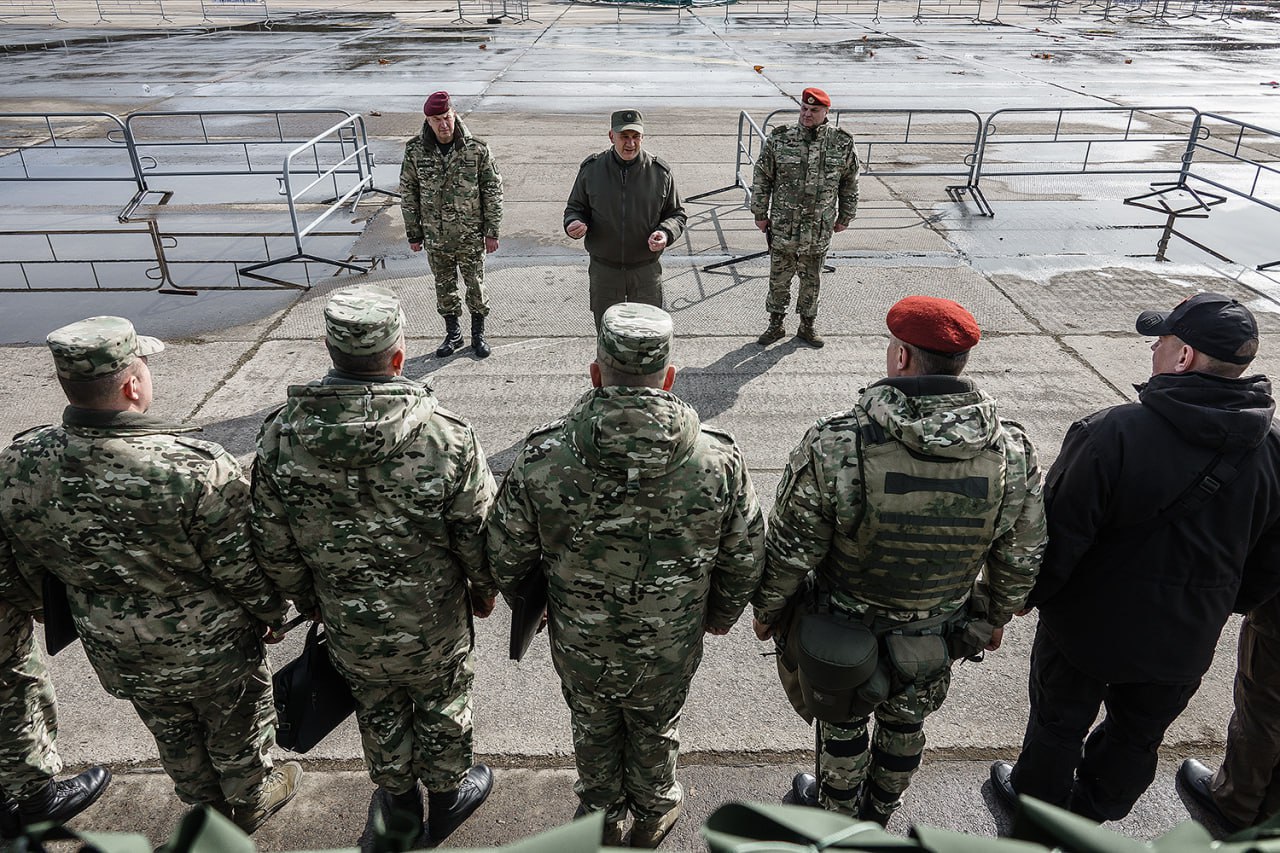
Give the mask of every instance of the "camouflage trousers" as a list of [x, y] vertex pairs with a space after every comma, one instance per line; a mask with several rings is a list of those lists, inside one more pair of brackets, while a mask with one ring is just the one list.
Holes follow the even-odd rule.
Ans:
[[563, 690], [570, 711], [578, 780], [573, 789], [588, 811], [606, 811], [607, 821], [621, 820], [629, 810], [638, 821], [656, 820], [681, 801], [681, 789], [675, 779], [679, 742], [678, 725], [688, 689], [688, 682], [676, 686], [656, 706], [633, 705], [624, 700], [602, 699], [592, 695]]
[[819, 722], [818, 737], [819, 802], [826, 810], [885, 821], [901, 806], [901, 798], [920, 763], [925, 743], [923, 724], [926, 717], [941, 706], [947, 695], [951, 674], [949, 666], [935, 679], [914, 684], [876, 707], [874, 735], [868, 736], [868, 717], [841, 725]]
[[657, 260], [643, 265], [624, 268], [592, 258], [589, 265], [590, 304], [597, 332], [604, 312], [613, 305], [625, 302], [638, 302], [663, 307], [664, 296], [662, 282], [662, 266]]
[[57, 720], [54, 689], [36, 645], [30, 619], [26, 617], [24, 625], [18, 625], [14, 652], [0, 667], [0, 788], [10, 797], [22, 800], [39, 794], [62, 768], [62, 762], [56, 748]]
[[451, 678], [444, 678], [445, 688], [425, 678], [422, 685], [407, 685], [349, 679], [357, 705], [356, 714], [366, 762], [372, 781], [392, 793], [406, 793], [419, 779], [430, 792], [456, 791], [473, 760], [472, 703], [473, 655], [468, 652]]
[[426, 248], [427, 258], [435, 280], [438, 312], [441, 316], [460, 315], [462, 305], [458, 292], [458, 278], [460, 274], [465, 286], [467, 307], [470, 314], [488, 316], [489, 310], [484, 287], [484, 245], [455, 252]]
[[174, 783], [176, 795], [185, 803], [193, 804], [225, 802], [236, 806], [257, 804], [260, 786], [273, 768], [269, 752], [275, 741], [276, 714], [273, 700], [271, 672], [264, 661], [243, 679], [195, 701], [170, 703], [151, 699], [131, 699], [142, 721], [155, 737], [161, 764]]
[[[1280, 704], [1280, 640], [1265, 631], [1255, 630], [1252, 616], [1245, 619], [1241, 627], [1238, 645], [1238, 668], [1234, 685], [1234, 709], [1228, 727], [1224, 761], [1211, 781], [1210, 789], [1216, 806], [1239, 827], [1251, 827], [1280, 812]], [[1274, 611], [1277, 604], [1265, 605]]]
[[816, 318], [819, 300], [820, 276], [826, 254], [802, 254], [773, 248], [770, 253], [770, 273], [769, 290], [766, 302], [766, 312], [787, 314], [790, 304], [791, 280], [798, 275], [799, 285], [796, 303], [796, 312], [803, 318]]

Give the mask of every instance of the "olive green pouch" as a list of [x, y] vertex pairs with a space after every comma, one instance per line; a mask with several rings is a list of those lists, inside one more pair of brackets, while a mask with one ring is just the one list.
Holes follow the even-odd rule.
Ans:
[[928, 680], [940, 674], [949, 665], [946, 642], [940, 633], [931, 633], [911, 636], [893, 632], [886, 635], [885, 640], [886, 652], [895, 670], [908, 683], [915, 683]]
[[876, 674], [879, 643], [874, 633], [864, 624], [835, 614], [806, 612], [801, 617], [793, 638], [801, 688], [807, 710], [818, 719], [829, 722], [845, 722], [868, 713], [857, 691]]

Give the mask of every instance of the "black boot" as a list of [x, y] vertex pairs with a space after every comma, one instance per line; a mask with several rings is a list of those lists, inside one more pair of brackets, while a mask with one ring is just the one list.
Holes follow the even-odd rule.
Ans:
[[485, 336], [485, 315], [471, 314], [471, 330], [472, 348], [477, 358], [487, 358], [491, 353], [491, 348], [487, 342]]
[[396, 794], [386, 791], [387, 802], [392, 813], [399, 815], [402, 819], [412, 821], [415, 832], [420, 833], [424, 825], [424, 811], [421, 791], [416, 783], [407, 793]]
[[806, 773], [799, 773], [793, 779], [791, 797], [793, 804], [816, 808], [820, 807], [818, 801], [817, 780], [814, 774]]
[[458, 315], [444, 315], [446, 326], [446, 334], [443, 341], [436, 351], [436, 357], [444, 358], [451, 355], [463, 346], [464, 342], [460, 327]]
[[110, 772], [102, 767], [93, 767], [65, 781], [50, 781], [43, 792], [19, 802], [18, 808], [22, 821], [28, 824], [49, 821], [64, 823], [85, 810], [99, 798], [106, 788], [111, 778]]
[[477, 764], [468, 770], [458, 790], [446, 792], [430, 792], [428, 800], [428, 831], [433, 843], [440, 843], [459, 827], [485, 800], [491, 791], [493, 778], [491, 770], [485, 764]]
[[757, 343], [763, 346], [766, 346], [780, 340], [785, 336], [785, 332], [783, 323], [786, 315], [782, 312], [771, 312], [768, 328], [758, 338]]

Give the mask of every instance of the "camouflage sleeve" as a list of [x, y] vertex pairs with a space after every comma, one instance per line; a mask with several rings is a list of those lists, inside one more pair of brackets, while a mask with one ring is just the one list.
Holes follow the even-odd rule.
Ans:
[[990, 622], [997, 627], [1006, 624], [1018, 610], [1023, 608], [1034, 585], [1043, 560], [1047, 538], [1041, 473], [1034, 448], [1020, 429], [1013, 432], [1006, 485], [1005, 506], [1017, 506], [1017, 514], [1007, 532], [997, 538], [989, 551], [985, 571], [991, 595]]
[[669, 244], [674, 243], [683, 233], [686, 226], [687, 216], [673, 175], [668, 172], [667, 179], [668, 188], [664, 201], [658, 228], [666, 231], [669, 236]]
[[576, 177], [564, 210], [563, 226], [566, 230], [571, 221], [581, 221], [589, 225], [591, 224], [591, 209], [590, 200], [586, 187], [587, 181], [588, 163], [583, 163]]
[[42, 609], [41, 594], [21, 572], [11, 544], [4, 530], [0, 526], [0, 598], [16, 609], [30, 613], [36, 613]]
[[817, 568], [825, 559], [834, 534], [834, 511], [830, 504], [817, 450], [818, 430], [817, 426], [811, 428], [799, 445], [793, 450], [778, 487], [777, 498], [769, 519], [769, 528], [765, 538], [765, 563], [762, 583], [753, 600], [756, 618], [767, 625], [775, 622], [807, 573]]
[[763, 220], [768, 218], [770, 203], [775, 183], [775, 144], [772, 137], [765, 142], [754, 164], [750, 208], [754, 220]]
[[727, 629], [735, 623], [759, 585], [764, 565], [764, 518], [741, 451], [734, 446], [733, 507], [723, 524], [716, 565], [713, 570], [706, 623], [709, 628]]
[[251, 499], [251, 527], [254, 550], [259, 563], [266, 574], [302, 614], [312, 614], [318, 606], [312, 574], [295, 540], [287, 518], [283, 501], [270, 476], [270, 465], [264, 456], [261, 444], [254, 463]]
[[277, 627], [283, 620], [285, 607], [274, 586], [260, 568], [254, 557], [249, 523], [250, 507], [249, 486], [239, 465], [233, 457], [224, 452], [216, 457], [204, 476], [190, 532], [192, 542], [209, 570], [212, 582], [233, 597], [246, 611], [265, 624]]
[[407, 145], [400, 177], [400, 189], [402, 213], [408, 242], [419, 243], [423, 241], [423, 230], [420, 213], [421, 208], [420, 187], [416, 163], [410, 151]]
[[503, 196], [502, 177], [488, 147], [483, 145], [479, 168], [479, 182], [483, 232], [484, 236], [497, 239], [500, 235], [501, 224], [503, 217]]
[[536, 511], [527, 493], [523, 472], [523, 452], [516, 459], [501, 485], [487, 524], [485, 546], [487, 561], [499, 588], [508, 600], [522, 581], [541, 566], [542, 552]]
[[464, 478], [445, 509], [445, 520], [453, 549], [475, 594], [486, 599], [496, 595], [496, 585], [485, 558], [484, 539], [484, 525], [493, 505], [496, 486], [484, 453], [472, 430], [468, 428], [466, 432], [467, 440], [466, 458], [463, 466]]
[[838, 189], [838, 205], [837, 224], [848, 225], [855, 217], [859, 199], [858, 180], [858, 173], [859, 165], [855, 146], [851, 144], [848, 157], [848, 162], [841, 178]]

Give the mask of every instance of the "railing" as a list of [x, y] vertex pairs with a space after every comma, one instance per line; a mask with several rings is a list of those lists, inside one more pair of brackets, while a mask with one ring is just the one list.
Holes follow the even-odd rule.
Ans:
[[0, 0], [0, 20], [6, 20], [12, 18], [33, 18], [52, 19], [60, 21], [64, 20], [59, 14], [54, 0]]
[[452, 23], [478, 23], [466, 16], [470, 14], [486, 23], [495, 24], [508, 20], [519, 23], [531, 20], [529, 0], [457, 0], [457, 16]]
[[0, 113], [0, 182], [32, 181], [53, 182], [108, 182], [131, 183], [140, 192], [146, 183], [131, 155], [126, 126], [117, 116], [100, 112], [20, 113]]
[[200, 0], [200, 7], [203, 20], [210, 21], [216, 18], [239, 18], [270, 23], [271, 19], [269, 10], [265, 0]]
[[912, 19], [918, 24], [922, 23], [924, 19], [966, 19], [976, 23], [981, 20], [982, 0], [918, 0], [916, 12]]
[[995, 215], [981, 188], [982, 179], [1060, 175], [1095, 174], [1174, 175], [1181, 173], [1188, 135], [1199, 111], [1189, 107], [1086, 107], [1082, 108], [1022, 108], [999, 110], [986, 117], [969, 184], [958, 193], [969, 192], [985, 216]]
[[[296, 251], [291, 255], [251, 265], [240, 269], [241, 274], [257, 277], [256, 273], [263, 269], [300, 260], [315, 261], [362, 273], [370, 269], [347, 261], [310, 254], [304, 250], [303, 240], [318, 229], [323, 222], [349, 201], [354, 212], [365, 192], [375, 191], [372, 170], [364, 167], [371, 162], [362, 116], [352, 115], [289, 152], [284, 159], [281, 171], [289, 212]], [[321, 168], [320, 152], [337, 140], [343, 141], [342, 150], [346, 149], [345, 140], [361, 140], [355, 148], [319, 173], [311, 182], [295, 190], [294, 174], [311, 175]], [[304, 196], [327, 183], [332, 183], [334, 197], [322, 202], [304, 201]], [[325, 204], [325, 208], [305, 225], [301, 225], [299, 206], [305, 204]], [[342, 190], [338, 177], [353, 174], [359, 177], [350, 187]], [[295, 169], [295, 160], [302, 164], [302, 168]]]

